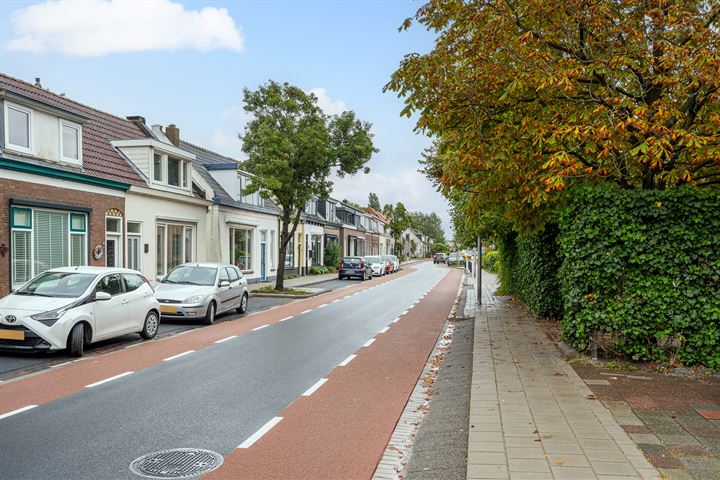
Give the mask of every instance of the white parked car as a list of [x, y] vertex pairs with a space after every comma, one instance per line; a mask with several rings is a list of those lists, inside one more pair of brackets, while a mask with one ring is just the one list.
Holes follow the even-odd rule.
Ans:
[[366, 256], [365, 259], [369, 263], [372, 270], [372, 276], [381, 276], [385, 275], [387, 263], [381, 256]]
[[234, 309], [241, 314], [246, 313], [248, 306], [248, 296], [247, 281], [239, 268], [229, 264], [207, 263], [186, 263], [176, 267], [164, 277], [156, 287], [156, 296], [161, 305], [160, 309], [162, 317], [169, 318], [201, 319], [207, 324], [214, 323], [216, 315]]
[[394, 255], [390, 255], [390, 258], [393, 263], [393, 273], [398, 272], [400, 269], [400, 265], [401, 267], [400, 261], [398, 257]]
[[134, 270], [114, 268], [80, 266], [52, 269], [38, 275], [9, 295], [0, 300], [0, 349], [32, 351], [42, 351], [66, 349], [73, 356], [83, 356], [85, 344], [138, 332], [145, 339], [153, 338], [157, 333], [160, 319], [159, 306], [151, 286], [144, 277]]

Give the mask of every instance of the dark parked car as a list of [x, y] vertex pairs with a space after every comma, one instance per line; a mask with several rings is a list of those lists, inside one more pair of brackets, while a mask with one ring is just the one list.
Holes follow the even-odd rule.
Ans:
[[372, 279], [372, 271], [371, 264], [363, 257], [343, 257], [338, 272], [338, 279], [341, 280], [345, 278], [359, 277], [361, 280]]

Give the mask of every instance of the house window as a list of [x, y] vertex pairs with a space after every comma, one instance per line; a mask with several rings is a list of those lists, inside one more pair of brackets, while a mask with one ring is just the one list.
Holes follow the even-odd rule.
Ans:
[[294, 268], [294, 236], [290, 238], [287, 244], [286, 252], [285, 257], [285, 267], [289, 269]]
[[270, 269], [273, 270], [275, 269], [275, 253], [276, 255], [275, 246], [275, 231], [271, 229], [270, 234], [270, 252], [269, 256], [270, 262]]
[[127, 222], [127, 268], [140, 271], [141, 267], [141, 244], [142, 240], [141, 231], [141, 222]]
[[153, 173], [153, 180], [157, 182], [163, 182], [163, 168], [162, 155], [156, 153], [154, 154]]
[[12, 146], [24, 150], [29, 151], [31, 147], [31, 111], [8, 105], [6, 110], [7, 112], [7, 143]]
[[156, 261], [157, 275], [160, 276], [164, 275], [177, 266], [183, 263], [192, 261], [194, 256], [193, 242], [194, 240], [194, 227], [189, 225], [165, 223], [161, 224], [156, 225]]
[[87, 218], [84, 213], [38, 210], [27, 208], [11, 207], [11, 256], [12, 260], [11, 283], [13, 288], [18, 287], [43, 271], [54, 268], [87, 264]]
[[248, 271], [252, 269], [252, 229], [242, 228], [230, 228], [230, 263], [236, 266], [243, 271]]
[[79, 126], [72, 125], [65, 122], [61, 122], [61, 151], [62, 159], [75, 162], [79, 161], [81, 158], [81, 131]]
[[190, 174], [190, 163], [188, 162], [183, 162], [182, 165], [182, 187], [188, 187], [191, 175]]
[[167, 161], [168, 181], [168, 185], [180, 187], [181, 183], [181, 163], [182, 163], [179, 159], [168, 157]]

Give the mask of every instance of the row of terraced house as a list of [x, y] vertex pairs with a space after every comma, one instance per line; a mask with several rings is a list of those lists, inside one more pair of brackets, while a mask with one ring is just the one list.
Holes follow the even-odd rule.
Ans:
[[338, 200], [317, 198], [308, 203], [284, 259], [278, 258], [280, 211], [272, 201], [257, 194], [243, 195], [242, 190], [252, 178], [240, 170], [238, 161], [183, 140], [176, 126], [147, 125], [143, 116], [120, 118], [43, 89], [38, 79], [34, 85], [0, 73], [0, 279], [0, 295], [4, 295], [44, 270], [65, 266], [86, 265], [127, 267], [142, 272], [148, 279], [157, 279], [182, 262], [225, 262], [239, 266], [250, 282], [273, 280], [280, 261], [290, 273], [306, 274], [313, 265], [324, 265], [324, 249], [329, 242], [339, 243], [341, 255], [393, 254], [395, 244], [387, 229], [387, 217], [374, 209], [362, 209]]

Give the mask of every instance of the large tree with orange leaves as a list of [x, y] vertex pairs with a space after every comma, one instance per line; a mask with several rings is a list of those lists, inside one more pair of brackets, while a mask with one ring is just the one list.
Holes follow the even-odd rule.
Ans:
[[718, 95], [720, 84], [720, 7], [719, 1], [669, 0], [431, 0], [402, 25], [408, 29], [415, 21], [438, 34], [435, 46], [429, 53], [406, 55], [386, 88], [405, 98], [404, 115], [419, 114], [417, 129], [437, 138], [424, 160], [426, 173], [446, 192], [468, 192], [468, 211], [491, 208], [524, 229], [542, 222], [544, 213], [562, 199], [562, 194], [572, 183], [610, 181], [628, 188], [661, 189], [668, 185], [685, 184], [708, 187], [720, 184], [720, 113]]

